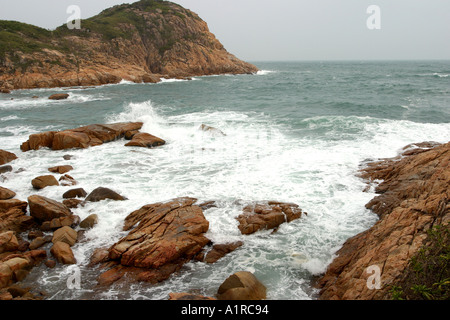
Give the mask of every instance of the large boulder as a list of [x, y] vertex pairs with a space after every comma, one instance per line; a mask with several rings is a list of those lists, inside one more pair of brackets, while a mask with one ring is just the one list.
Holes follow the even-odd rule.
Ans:
[[134, 134], [130, 142], [126, 143], [125, 146], [132, 146], [149, 148], [153, 148], [155, 147], [164, 145], [166, 142], [162, 139], [152, 135], [148, 133], [140, 133], [142, 132]]
[[147, 205], [133, 212], [126, 218], [124, 230], [131, 230], [130, 233], [109, 249], [109, 259], [116, 261], [117, 265], [100, 276], [99, 284], [109, 284], [120, 279], [124, 274], [129, 274], [132, 279], [154, 283], [167, 279], [172, 273], [180, 269], [182, 265], [198, 254], [210, 240], [204, 236], [210, 226], [200, 207], [193, 205], [197, 199], [189, 198], [179, 198], [166, 202]]
[[274, 229], [275, 230], [283, 223], [292, 221], [301, 217], [302, 211], [297, 204], [272, 201], [266, 201], [268, 202], [257, 203], [248, 205], [243, 209], [243, 213], [236, 218], [239, 223], [238, 227], [242, 234], [251, 234], [260, 230]]
[[18, 158], [17, 157], [14, 153], [12, 153], [4, 150], [0, 150], [0, 165], [2, 165], [10, 162]]
[[33, 195], [28, 198], [28, 202], [30, 210], [30, 215], [36, 219], [41, 222], [45, 221], [49, 221], [55, 218], [57, 218], [71, 215], [72, 213], [66, 206], [56, 201], [42, 196], [37, 195]]
[[101, 201], [107, 199], [121, 201], [121, 200], [125, 200], [127, 199], [116, 192], [110, 189], [102, 187], [99, 187], [95, 189], [86, 197], [85, 201], [96, 202]]
[[241, 271], [237, 272], [226, 279], [219, 288], [217, 294], [217, 298], [220, 300], [266, 300], [266, 288], [251, 272]]
[[55, 177], [52, 175], [43, 175], [45, 176], [41, 176], [34, 178], [31, 182], [31, 183], [34, 189], [42, 189], [49, 186], [59, 186], [59, 184]]
[[76, 264], [76, 259], [70, 246], [70, 245], [64, 242], [55, 242], [52, 247], [50, 251], [52, 255], [56, 258], [57, 261], [63, 264]]
[[142, 127], [143, 123], [139, 122], [133, 123], [98, 124], [94, 124], [74, 129], [70, 129], [57, 132], [51, 131], [30, 135], [28, 141], [22, 143], [21, 148], [22, 151], [37, 150], [43, 147], [47, 147], [55, 150], [59, 150], [75, 148], [85, 148], [99, 145], [119, 139], [125, 136], [125, 133], [129, 131], [138, 130]]

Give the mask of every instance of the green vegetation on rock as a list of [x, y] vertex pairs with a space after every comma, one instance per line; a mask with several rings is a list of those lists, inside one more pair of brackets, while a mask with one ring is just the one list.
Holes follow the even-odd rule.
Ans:
[[450, 270], [449, 266], [450, 256], [450, 233], [449, 226], [438, 225], [428, 231], [428, 241], [421, 249], [411, 260], [401, 283], [396, 285], [391, 288], [391, 295], [393, 300], [446, 300], [450, 299]]

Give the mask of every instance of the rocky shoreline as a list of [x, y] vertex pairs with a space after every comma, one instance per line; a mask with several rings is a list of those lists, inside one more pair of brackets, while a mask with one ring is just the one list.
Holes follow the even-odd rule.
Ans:
[[[380, 219], [372, 228], [348, 240], [339, 251], [327, 271], [315, 284], [320, 290], [319, 300], [358, 300], [391, 299], [393, 287], [402, 281], [410, 261], [427, 242], [427, 233], [433, 226], [440, 225], [448, 229], [449, 215], [448, 188], [450, 180], [450, 143], [440, 145], [430, 142], [407, 146], [398, 157], [364, 164], [359, 174], [371, 185], [376, 184], [376, 192], [381, 194], [368, 203], [367, 207], [379, 215]], [[214, 200], [198, 204], [195, 198], [183, 197], [146, 205], [128, 214], [124, 220], [123, 231], [128, 233], [110, 247], [97, 248], [93, 253], [89, 267], [98, 268], [97, 288], [106, 289], [114, 283], [142, 281], [153, 284], [166, 280], [187, 262], [214, 263], [234, 250], [245, 250], [245, 242], [212, 243], [205, 235], [210, 226], [203, 212], [218, 205]], [[44, 264], [48, 268], [53, 268], [58, 264], [77, 264], [71, 247], [83, 239], [83, 233], [96, 225], [101, 217], [91, 214], [83, 221], [70, 210], [92, 201], [127, 201], [125, 197], [108, 188], [100, 187], [88, 192], [78, 186], [64, 192], [62, 203], [39, 195], [30, 195], [27, 200], [17, 199], [15, 191], [0, 187], [0, 299], [47, 299], [40, 291], [46, 288], [23, 289], [20, 284], [34, 267]], [[23, 152], [45, 148], [49, 151], [93, 147], [119, 139], [138, 140], [135, 144], [126, 143], [123, 147], [158, 148], [165, 144], [164, 140], [140, 131], [143, 123], [117, 123], [113, 124], [96, 124], [68, 130], [45, 132], [31, 135], [20, 147]], [[297, 204], [274, 201], [243, 203], [241, 215], [235, 217], [241, 234], [246, 235], [263, 230], [277, 230], [280, 225], [301, 218], [304, 213]], [[205, 297], [190, 293], [170, 293], [168, 300], [216, 299], [239, 300], [266, 298], [266, 288], [249, 272], [239, 272], [230, 276], [218, 290], [216, 297]], [[48, 168], [50, 174], [37, 177], [30, 182], [36, 191], [51, 185], [75, 186], [80, 183], [68, 174], [74, 167], [62, 165]], [[13, 162], [18, 156], [0, 149], [0, 166]], [[377, 270], [381, 274], [378, 284], [372, 277]]]
[[[392, 159], [385, 159], [367, 164], [361, 170], [361, 177], [372, 183], [382, 181], [375, 187], [378, 195], [365, 206], [375, 212], [381, 218], [372, 228], [348, 240], [336, 254], [336, 258], [330, 265], [326, 273], [316, 284], [320, 290], [320, 300], [394, 300], [395, 291], [404, 280], [411, 266], [411, 262], [423, 249], [429, 246], [430, 233], [435, 228], [441, 228], [448, 233], [450, 217], [449, 190], [450, 180], [450, 143], [441, 144], [430, 142], [407, 145], [398, 156]], [[449, 240], [444, 234], [441, 246], [448, 246]]]

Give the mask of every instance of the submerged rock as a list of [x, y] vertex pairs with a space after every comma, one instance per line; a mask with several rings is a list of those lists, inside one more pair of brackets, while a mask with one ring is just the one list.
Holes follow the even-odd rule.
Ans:
[[153, 148], [155, 147], [164, 145], [166, 142], [162, 139], [147, 133], [137, 133], [132, 136], [131, 141], [125, 144], [125, 146], [133, 146], [140, 147]]
[[107, 199], [115, 200], [118, 201], [127, 200], [127, 199], [116, 192], [110, 189], [102, 187], [99, 187], [94, 190], [86, 197], [85, 201], [92, 202], [96, 202], [101, 201]]
[[227, 135], [220, 130], [214, 127], [209, 126], [204, 124], [202, 124], [199, 128], [199, 130], [203, 131], [208, 132], [215, 136], [225, 136]]
[[260, 230], [276, 229], [283, 223], [292, 221], [301, 217], [302, 211], [297, 204], [272, 201], [265, 202], [248, 205], [243, 209], [243, 214], [242, 214], [236, 218], [239, 223], [238, 227], [242, 234], [246, 234], [246, 235], [254, 233]]
[[69, 94], [54, 94], [48, 97], [50, 98], [47, 99], [54, 100], [63, 100], [68, 98], [69, 96]]

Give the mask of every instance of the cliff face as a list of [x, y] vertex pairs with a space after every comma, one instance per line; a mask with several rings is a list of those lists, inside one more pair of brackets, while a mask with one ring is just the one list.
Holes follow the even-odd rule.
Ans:
[[[450, 179], [450, 143], [436, 146], [432, 143], [424, 143], [407, 147], [399, 157], [372, 163], [362, 170], [362, 176], [370, 181], [383, 180], [376, 188], [376, 192], [380, 194], [367, 204], [367, 208], [371, 209], [380, 216], [380, 220], [370, 229], [348, 240], [337, 253], [337, 257], [329, 267], [325, 275], [317, 282], [321, 290], [320, 299], [370, 300], [393, 299], [395, 289], [405, 283], [409, 283], [405, 289], [410, 291], [411, 285], [410, 279], [404, 279], [413, 273], [417, 274], [419, 283], [423, 284], [427, 276], [423, 266], [417, 267], [417, 256], [423, 255], [424, 249], [431, 248], [430, 237], [437, 225], [443, 232], [438, 246], [447, 250], [449, 246], [448, 232], [450, 217], [449, 191]], [[445, 266], [431, 282], [429, 289], [433, 289], [434, 283], [445, 282], [449, 272]], [[378, 271], [379, 281], [376, 287], [376, 271]], [[448, 259], [448, 253], [443, 257]]]
[[219, 74], [236, 74], [253, 73], [259, 70], [254, 66], [240, 60], [226, 50], [209, 30], [207, 24], [194, 13], [174, 3], [158, 0], [142, 0], [136, 3], [117, 6], [107, 9], [97, 16], [81, 21], [81, 30], [70, 30], [64, 25], [52, 31], [17, 22], [7, 21], [0, 21], [0, 88], [9, 89], [95, 85], [119, 82], [123, 79], [136, 82], [157, 82], [162, 77], [182, 77]]

